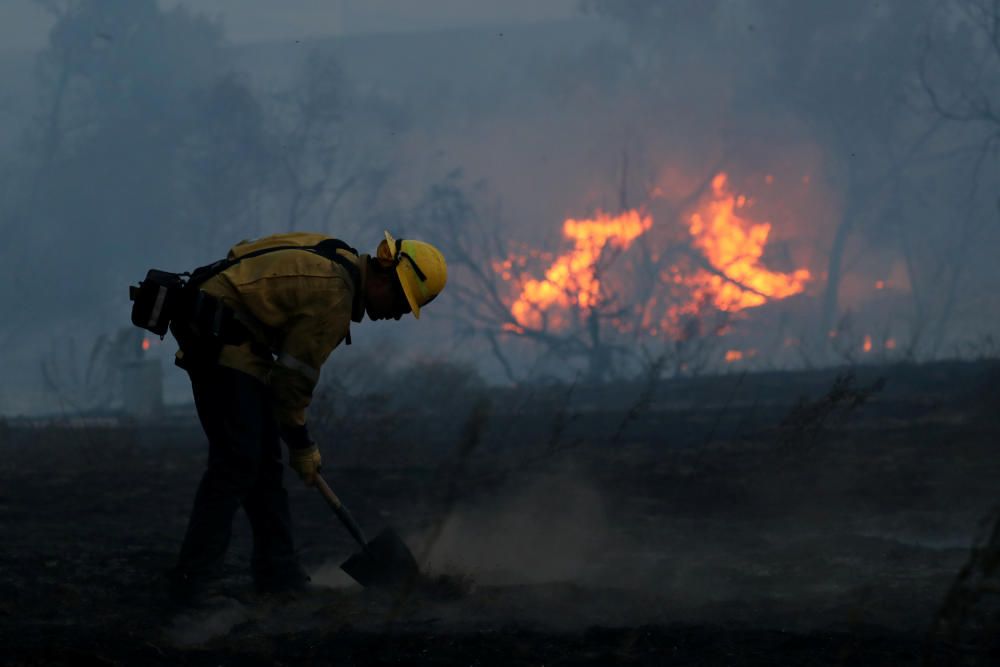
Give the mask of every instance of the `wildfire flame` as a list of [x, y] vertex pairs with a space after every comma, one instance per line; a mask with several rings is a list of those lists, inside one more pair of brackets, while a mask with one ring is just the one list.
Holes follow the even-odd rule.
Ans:
[[782, 299], [801, 292], [810, 277], [808, 269], [799, 269], [790, 274], [771, 271], [759, 264], [771, 229], [770, 223], [753, 223], [739, 216], [738, 211], [750, 203], [745, 197], [732, 195], [727, 188], [727, 175], [719, 172], [712, 181], [713, 198], [703, 209], [691, 214], [688, 225], [695, 246], [701, 250], [713, 270], [701, 270], [693, 279], [698, 290], [709, 295], [714, 306], [721, 311], [737, 311], [762, 305], [770, 299]]
[[149, 339], [144, 338], [141, 343], [141, 347], [143, 351], [149, 351], [151, 344], [149, 340]]
[[743, 350], [735, 349], [730, 349], [725, 352], [724, 359], [726, 363], [731, 363], [751, 359], [757, 355], [757, 349], [751, 349]]
[[527, 279], [521, 285], [520, 295], [511, 306], [511, 313], [521, 326], [537, 327], [541, 325], [541, 313], [556, 305], [564, 309], [574, 307], [587, 311], [597, 305], [601, 298], [601, 283], [596, 273], [597, 264], [605, 247], [609, 245], [625, 250], [652, 225], [652, 218], [632, 209], [616, 217], [598, 211], [593, 219], [567, 219], [563, 225], [563, 235], [574, 242], [573, 250], [558, 257], [546, 272], [544, 279]]
[[[660, 283], [644, 303], [634, 305], [640, 316], [636, 327], [652, 337], [664, 332], [674, 335], [683, 328], [677, 324], [684, 315], [699, 315], [707, 307], [728, 313], [755, 307], [802, 292], [811, 277], [809, 270], [801, 268], [789, 273], [775, 272], [763, 266], [761, 261], [771, 230], [770, 222], [752, 222], [743, 211], [752, 205], [752, 200], [729, 191], [727, 173], [720, 172], [712, 179], [710, 196], [686, 219], [687, 230], [700, 258], [693, 266], [676, 263], [660, 270]], [[566, 219], [563, 224], [563, 236], [574, 244], [572, 249], [554, 258], [541, 279], [513, 275], [512, 270], [526, 267], [526, 257], [510, 257], [493, 267], [503, 279], [515, 285], [517, 292], [509, 307], [514, 323], [505, 324], [505, 330], [521, 333], [527, 328], [563, 328], [572, 314], [587, 314], [605, 300], [598, 265], [606, 248], [612, 247], [624, 252], [640, 237], [652, 228], [653, 217], [633, 209], [615, 216], [598, 211], [592, 219]], [[663, 248], [649, 248], [649, 259], [654, 262], [663, 254]], [[611, 322], [624, 331], [630, 326], [615, 317]], [[739, 360], [736, 349], [725, 361]]]

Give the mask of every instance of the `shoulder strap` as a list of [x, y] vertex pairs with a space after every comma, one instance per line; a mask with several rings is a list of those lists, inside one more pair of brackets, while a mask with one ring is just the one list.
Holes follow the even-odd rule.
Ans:
[[347, 270], [355, 289], [355, 297], [358, 296], [357, 292], [360, 288], [360, 271], [356, 263], [351, 261], [338, 251], [344, 250], [358, 257], [359, 255], [358, 251], [341, 240], [331, 238], [320, 242], [314, 246], [305, 249], [309, 249], [319, 255], [336, 262], [342, 266]]
[[356, 265], [337, 251], [343, 249], [357, 256], [358, 251], [339, 239], [327, 239], [315, 245], [311, 246], [286, 245], [260, 249], [232, 259], [222, 259], [207, 265], [198, 268], [191, 272], [187, 285], [191, 287], [196, 287], [218, 274], [238, 264], [244, 260], [273, 252], [285, 250], [301, 250], [314, 253], [336, 262], [347, 269], [357, 293], [360, 286], [360, 272]]
[[312, 246], [295, 246], [287, 245], [285, 246], [278, 246], [261, 249], [233, 259], [223, 258], [212, 263], [195, 269], [191, 272], [190, 277], [187, 282], [187, 286], [192, 287], [196, 287], [218, 274], [236, 265], [245, 259], [251, 258], [272, 252], [289, 249], [295, 249], [312, 250]]
[[[312, 247], [312, 251], [343, 266], [347, 271], [354, 289], [352, 305], [351, 319], [360, 323], [363, 312], [361, 308], [362, 300], [360, 271], [357, 264], [338, 252], [338, 250], [345, 250], [358, 257], [358, 251], [339, 239], [326, 239]], [[350, 332], [348, 332], [345, 339], [347, 346], [351, 344]]]
[[[324, 240], [313, 246], [285, 245], [260, 249], [232, 259], [222, 259], [205, 266], [200, 267], [191, 272], [185, 287], [196, 288], [210, 278], [236, 265], [241, 261], [269, 253], [285, 250], [300, 250], [314, 253], [337, 263], [347, 270], [354, 290], [352, 308], [352, 320], [359, 309], [361, 298], [361, 288], [360, 271], [357, 264], [342, 255], [338, 250], [345, 250], [358, 257], [358, 251], [341, 240], [332, 238]], [[351, 339], [349, 331], [346, 338], [346, 344], [351, 345]]]

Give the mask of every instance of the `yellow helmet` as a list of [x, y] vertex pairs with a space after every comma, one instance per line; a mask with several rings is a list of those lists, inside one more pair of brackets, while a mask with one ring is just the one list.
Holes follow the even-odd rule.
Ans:
[[401, 285], [415, 318], [419, 318], [420, 308], [433, 300], [444, 288], [447, 278], [447, 268], [445, 260], [441, 252], [429, 243], [407, 239], [395, 240], [389, 232], [385, 230], [385, 240], [381, 241], [377, 249], [377, 255], [379, 259], [393, 262]]

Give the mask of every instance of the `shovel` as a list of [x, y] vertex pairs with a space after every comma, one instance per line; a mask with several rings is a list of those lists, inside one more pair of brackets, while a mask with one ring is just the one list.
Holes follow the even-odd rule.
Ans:
[[362, 548], [362, 551], [351, 556], [340, 566], [344, 571], [364, 587], [404, 588], [411, 587], [416, 584], [420, 575], [416, 560], [407, 546], [393, 530], [386, 528], [371, 541], [367, 541], [361, 529], [348, 510], [322, 477], [317, 474], [316, 485], [324, 498], [353, 537]]

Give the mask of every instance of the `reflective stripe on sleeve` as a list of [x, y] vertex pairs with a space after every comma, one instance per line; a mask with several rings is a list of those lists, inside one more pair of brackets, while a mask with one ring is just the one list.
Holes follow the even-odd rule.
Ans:
[[298, 372], [305, 376], [314, 383], [318, 382], [320, 375], [320, 371], [304, 362], [285, 352], [280, 352], [277, 357], [277, 362], [285, 367]]

